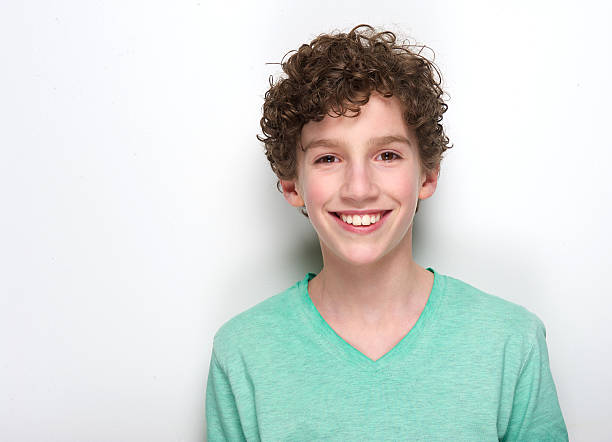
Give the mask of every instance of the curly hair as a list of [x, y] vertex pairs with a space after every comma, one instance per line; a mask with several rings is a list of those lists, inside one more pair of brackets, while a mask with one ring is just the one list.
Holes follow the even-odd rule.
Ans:
[[310, 121], [322, 121], [326, 115], [342, 116], [358, 116], [361, 107], [367, 103], [372, 92], [376, 92], [385, 97], [395, 96], [400, 100], [404, 113], [404, 120], [415, 132], [418, 141], [421, 166], [427, 172], [438, 170], [444, 151], [451, 147], [441, 123], [447, 106], [443, 100], [444, 93], [441, 87], [441, 75], [436, 65], [421, 54], [424, 46], [411, 45], [398, 42], [395, 33], [388, 31], [378, 32], [370, 25], [358, 25], [348, 33], [335, 33], [319, 35], [309, 44], [304, 44], [285, 61], [280, 62], [285, 75], [275, 82], [270, 77], [270, 89], [266, 92], [263, 113], [260, 123], [263, 135], [256, 137], [265, 144], [265, 152], [274, 172], [279, 179], [296, 179], [297, 148], [303, 126]]

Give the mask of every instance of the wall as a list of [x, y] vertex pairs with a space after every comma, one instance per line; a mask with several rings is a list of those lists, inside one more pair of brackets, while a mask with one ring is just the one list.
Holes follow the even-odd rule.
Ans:
[[446, 125], [454, 146], [445, 159], [437, 194], [421, 206], [415, 229], [416, 261], [525, 306], [539, 315], [546, 325], [552, 370], [572, 441], [604, 441], [612, 430], [608, 415], [608, 395], [612, 388], [609, 315], [612, 305], [607, 278], [612, 262], [610, 165], [612, 148], [608, 128], [612, 71], [609, 3], [593, 1], [571, 2], [333, 2], [122, 2], [30, 1], [0, 5], [0, 47], [4, 62], [0, 75], [0, 200], [2, 204], [0, 223], [0, 439], [16, 441], [194, 441], [204, 439], [204, 392], [213, 335], [221, 324], [237, 313], [278, 292], [321, 265], [316, 241], [306, 219], [289, 207], [275, 189], [275, 180], [255, 137], [268, 76], [280, 73], [277, 63], [285, 53], [322, 32], [365, 22], [398, 30], [434, 48], [450, 98]]

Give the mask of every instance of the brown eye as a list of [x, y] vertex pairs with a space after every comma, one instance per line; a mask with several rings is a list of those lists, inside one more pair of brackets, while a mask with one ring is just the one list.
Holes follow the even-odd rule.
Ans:
[[315, 161], [317, 163], [333, 163], [337, 159], [335, 156], [331, 155], [326, 155], [320, 158]]
[[398, 154], [395, 153], [390, 151], [387, 151], [380, 154], [379, 154], [377, 158], [380, 158], [380, 160], [385, 161], [389, 161], [393, 160], [398, 159], [400, 158]]

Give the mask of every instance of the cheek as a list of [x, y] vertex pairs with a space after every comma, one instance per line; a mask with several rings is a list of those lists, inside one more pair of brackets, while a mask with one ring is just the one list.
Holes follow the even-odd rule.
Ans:
[[386, 183], [387, 189], [399, 198], [405, 200], [417, 197], [419, 192], [419, 185], [418, 178], [413, 177], [412, 174], [406, 173], [399, 173], [387, 179]]
[[305, 184], [303, 188], [303, 194], [306, 205], [315, 206], [319, 206], [325, 203], [329, 199], [331, 192], [332, 186], [323, 179], [309, 179]]

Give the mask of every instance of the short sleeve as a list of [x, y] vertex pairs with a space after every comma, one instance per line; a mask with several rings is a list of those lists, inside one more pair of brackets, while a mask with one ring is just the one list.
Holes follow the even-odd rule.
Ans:
[[561, 412], [553, 379], [550, 371], [545, 328], [539, 319], [534, 342], [527, 355], [520, 372], [515, 391], [511, 415], [504, 441], [568, 441], [567, 429]]
[[210, 442], [223, 441], [242, 441], [246, 440], [242, 430], [240, 419], [234, 396], [226, 374], [217, 359], [213, 349], [210, 365], [207, 383], [206, 396], [206, 409], [207, 439]]

